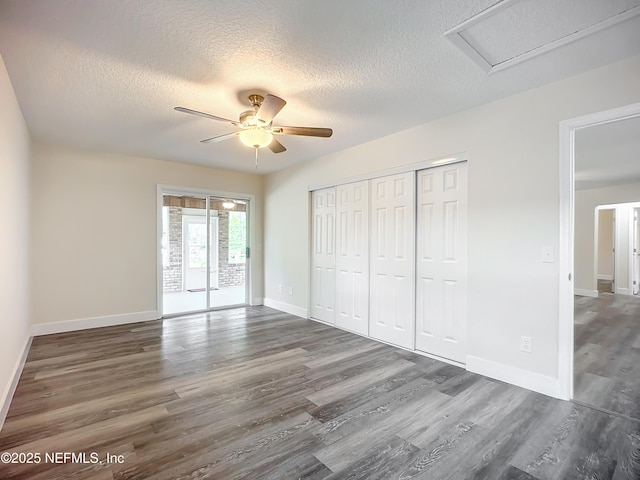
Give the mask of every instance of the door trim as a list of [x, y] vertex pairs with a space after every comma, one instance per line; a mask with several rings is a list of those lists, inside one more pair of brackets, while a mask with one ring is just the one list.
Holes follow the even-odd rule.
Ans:
[[433, 158], [426, 160], [390, 168], [378, 170], [350, 177], [343, 178], [329, 183], [318, 184], [307, 187], [309, 192], [322, 189], [368, 180], [404, 173], [412, 172], [457, 163], [468, 161], [467, 154], [464, 152], [452, 154]]
[[559, 382], [557, 397], [564, 400], [573, 399], [574, 323], [574, 212], [575, 193], [574, 188], [575, 160], [575, 132], [588, 127], [600, 125], [640, 116], [640, 102], [621, 107], [594, 113], [561, 121], [559, 125], [559, 229], [558, 284], [559, 288], [558, 317], [558, 378]]

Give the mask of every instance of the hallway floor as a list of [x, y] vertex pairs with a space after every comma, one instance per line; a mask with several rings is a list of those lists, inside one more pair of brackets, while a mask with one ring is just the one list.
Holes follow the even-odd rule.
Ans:
[[634, 418], [640, 420], [640, 297], [606, 293], [606, 286], [598, 285], [603, 290], [598, 298], [586, 297], [575, 297], [575, 329], [574, 400], [607, 411]]

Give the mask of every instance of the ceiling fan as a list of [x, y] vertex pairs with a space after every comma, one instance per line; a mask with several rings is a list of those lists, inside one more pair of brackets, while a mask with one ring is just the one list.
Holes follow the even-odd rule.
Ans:
[[264, 97], [258, 94], [252, 94], [247, 97], [253, 108], [240, 114], [239, 121], [235, 121], [183, 107], [174, 107], [176, 111], [199, 116], [223, 122], [241, 128], [238, 131], [202, 140], [201, 143], [212, 143], [227, 140], [238, 136], [244, 145], [255, 149], [256, 155], [256, 169], [258, 164], [258, 149], [267, 146], [274, 153], [280, 153], [287, 150], [273, 135], [293, 135], [319, 137], [331, 137], [333, 130], [328, 128], [285, 126], [273, 125], [273, 119], [286, 104], [286, 101], [276, 96], [268, 94]]

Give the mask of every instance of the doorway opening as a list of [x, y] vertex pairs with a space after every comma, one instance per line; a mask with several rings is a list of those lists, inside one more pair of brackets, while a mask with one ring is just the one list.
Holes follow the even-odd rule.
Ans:
[[[596, 249], [596, 262], [594, 270], [596, 274], [597, 289], [599, 293], [610, 293], [624, 295], [638, 295], [639, 264], [638, 259], [639, 250], [638, 241], [638, 213], [640, 209], [640, 201], [616, 204], [596, 206], [596, 214], [597, 218], [595, 235]], [[640, 192], [636, 195], [640, 200]]]
[[247, 305], [249, 289], [249, 251], [248, 247], [249, 229], [249, 199], [229, 196], [215, 196], [191, 192], [171, 191], [164, 189], [159, 195], [161, 214], [161, 230], [159, 246], [159, 262], [161, 281], [160, 304], [163, 317], [203, 311]]
[[[637, 201], [637, 198], [624, 198], [627, 194], [632, 195], [639, 190], [632, 184], [640, 185], [640, 168], [618, 151], [609, 151], [607, 158], [591, 168], [578, 164], [579, 148], [576, 138], [599, 130], [590, 127], [635, 127], [640, 120], [640, 102], [626, 106], [560, 122], [560, 238], [559, 263], [559, 398], [581, 402], [575, 394], [584, 387], [574, 380], [574, 374], [588, 373], [594, 381], [588, 388], [601, 393], [600, 398], [609, 397], [614, 386], [616, 372], [629, 372], [628, 365], [640, 365], [632, 357], [638, 349], [632, 345], [640, 337], [636, 337], [638, 330], [626, 331], [620, 321], [623, 317], [639, 313], [635, 306], [621, 305], [619, 300], [624, 295], [608, 294], [613, 303], [608, 306], [597, 302], [603, 298], [597, 290], [598, 251], [595, 247], [598, 242], [594, 234], [594, 226], [599, 220], [596, 206], [610, 203]], [[630, 383], [621, 385], [616, 402], [605, 405], [590, 405], [615, 414], [635, 417], [636, 413], [624, 411], [624, 405], [639, 405], [640, 391], [629, 391]], [[619, 343], [618, 347], [629, 346], [628, 353], [617, 357], [615, 362], [599, 362], [598, 351], [606, 344], [615, 345], [616, 328], [620, 328], [626, 345]], [[617, 192], [614, 202], [602, 200], [602, 195]], [[609, 325], [596, 325], [597, 318], [609, 320]], [[585, 199], [591, 206], [582, 215]], [[619, 235], [619, 217], [616, 215], [616, 235]], [[614, 268], [619, 269], [620, 261], [617, 254]], [[592, 227], [585, 229], [584, 218]], [[619, 276], [621, 272], [613, 272], [612, 279]], [[625, 294], [624, 299], [637, 300], [631, 296]], [[611, 144], [620, 147], [620, 140]], [[598, 345], [598, 338], [605, 341]], [[612, 311], [611, 306], [620, 310]], [[638, 135], [626, 135], [633, 138]]]
[[[598, 205], [595, 209], [594, 240], [595, 250], [592, 284], [598, 286], [592, 295], [581, 293], [576, 288], [574, 328], [575, 333], [574, 390], [573, 400], [584, 405], [611, 413], [640, 420], [640, 386], [637, 381], [640, 370], [640, 297], [634, 296], [636, 271], [636, 213], [640, 203], [621, 203], [617, 204]], [[595, 190], [576, 190], [576, 230], [583, 223], [580, 208], [585, 202], [581, 197], [614, 197], [633, 194], [639, 183], [632, 183], [599, 188]], [[576, 264], [590, 260], [581, 255], [580, 237], [576, 236]], [[584, 279], [576, 278], [577, 283], [584, 283]], [[576, 168], [580, 168], [580, 158]]]

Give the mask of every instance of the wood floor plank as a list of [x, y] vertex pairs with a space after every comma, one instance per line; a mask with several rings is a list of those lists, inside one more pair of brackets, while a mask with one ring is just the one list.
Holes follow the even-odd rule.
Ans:
[[[536, 477], [513, 467], [510, 463], [523, 439], [529, 441], [531, 433], [536, 427], [540, 417], [546, 415], [551, 401], [541, 395], [527, 391], [525, 397], [513, 408], [505, 410], [503, 415], [495, 416], [492, 422], [483, 422], [482, 427], [475, 430], [477, 436], [470, 435], [466, 445], [459, 446], [467, 451], [473, 450], [474, 455], [461, 457], [451, 468], [441, 472], [436, 471], [431, 472], [448, 479], [467, 478], [504, 478], [507, 472], [513, 472], [515, 477], [532, 478]], [[477, 441], [472, 447], [468, 446], [469, 440]], [[440, 461], [438, 466], [441, 470], [444, 464]]]
[[484, 408], [495, 408], [496, 404], [492, 404], [492, 398], [501, 390], [501, 385], [482, 378], [470, 388], [453, 397], [438, 409], [438, 414], [428, 422], [417, 422], [410, 425], [397, 434], [402, 438], [419, 447], [424, 448], [440, 439], [456, 428], [457, 424], [465, 421], [473, 423], [471, 417], [479, 415]]
[[386, 480], [392, 478], [398, 478], [397, 473], [402, 466], [413, 459], [420, 451], [418, 448], [396, 436], [391, 436], [388, 440], [378, 447], [373, 449], [368, 453], [362, 456], [358, 461], [351, 463], [346, 471], [341, 471], [327, 477], [330, 480], [336, 479], [347, 480]]
[[341, 363], [355, 356], [365, 353], [380, 349], [380, 345], [375, 343], [369, 343], [357, 345], [352, 345], [341, 343], [334, 353], [327, 353], [326, 350], [317, 351], [315, 355], [310, 355], [304, 365], [311, 369], [318, 369], [332, 364]]
[[[369, 422], [366, 428], [353, 429], [355, 422], [343, 423], [339, 428], [342, 438], [321, 449], [313, 454], [334, 472], [345, 470], [353, 464], [353, 458], [364, 457], [371, 448], [378, 448], [386, 443], [400, 432], [430, 415], [434, 407], [446, 401], [446, 395], [432, 389], [428, 394], [421, 397], [414, 395], [406, 397], [407, 401], [394, 403], [395, 404], [377, 408], [375, 412], [367, 415]], [[330, 435], [321, 433], [322, 438], [325, 444]], [[331, 434], [335, 435], [336, 429], [332, 427]]]
[[[380, 380], [369, 385], [355, 395], [351, 395], [334, 400], [319, 407], [314, 408], [311, 413], [314, 417], [324, 423], [336, 418], [372, 401], [379, 402], [381, 397], [386, 394], [400, 388], [417, 379], [423, 379], [424, 374], [421, 370], [414, 368]], [[391, 395], [397, 395], [397, 392]]]
[[497, 480], [541, 480], [521, 470], [516, 467], [509, 465], [500, 477], [496, 477]]
[[0, 449], [8, 449], [20, 444], [30, 438], [41, 436], [53, 436], [68, 431], [76, 430], [81, 427], [95, 424], [99, 422], [155, 406], [164, 405], [179, 398], [175, 392], [169, 390], [165, 387], [143, 389], [125, 394], [120, 394], [96, 400], [75, 404], [55, 410], [20, 418], [7, 424], [3, 429], [2, 443], [0, 443]]
[[368, 385], [378, 380], [393, 376], [411, 368], [414, 364], [406, 360], [398, 360], [386, 365], [371, 369], [367, 372], [332, 385], [307, 396], [308, 399], [317, 405], [320, 406], [347, 396], [362, 390]]

